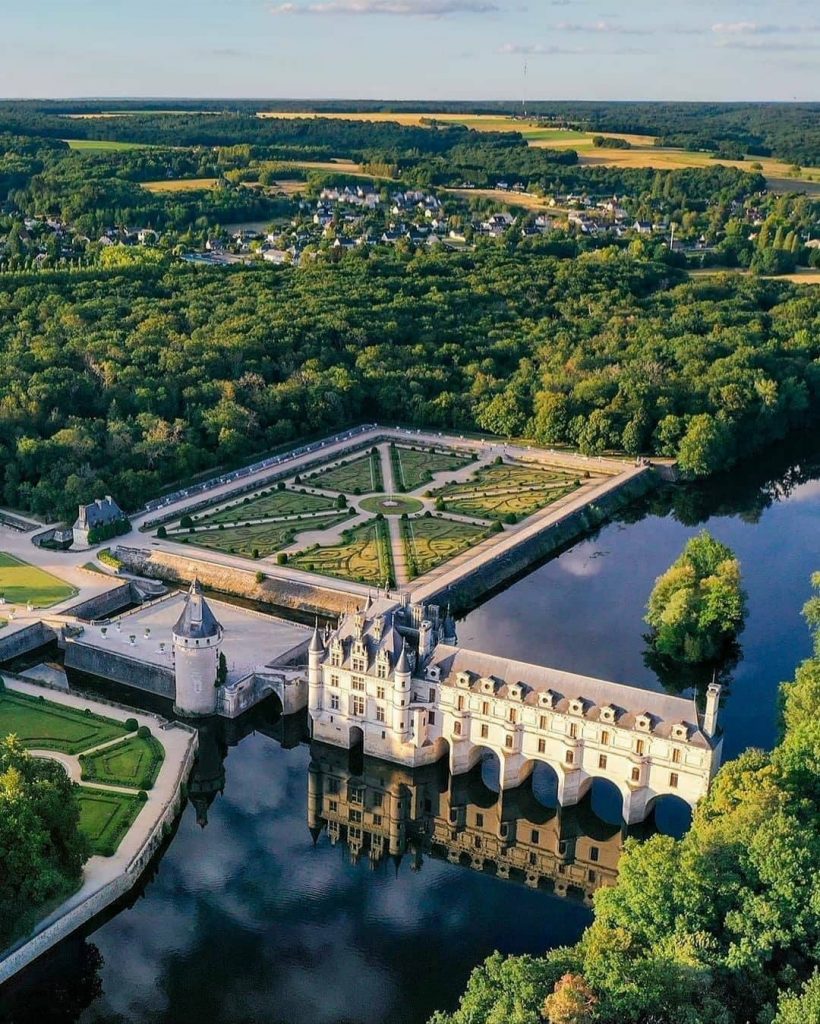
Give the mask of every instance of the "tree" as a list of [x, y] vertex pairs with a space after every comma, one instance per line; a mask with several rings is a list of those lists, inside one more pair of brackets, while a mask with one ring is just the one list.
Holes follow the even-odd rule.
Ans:
[[218, 659], [218, 663], [215, 684], [217, 687], [221, 687], [225, 685], [227, 681], [227, 662], [224, 652], [220, 651]]
[[594, 1019], [594, 1013], [598, 1000], [582, 976], [568, 973], [558, 981], [553, 991], [544, 1002], [543, 1015], [550, 1024], [590, 1024]]
[[652, 644], [657, 653], [685, 662], [694, 663], [716, 659], [742, 629], [745, 615], [745, 595], [741, 585], [740, 565], [729, 548], [716, 540], [704, 531], [687, 543], [682, 554], [664, 574], [657, 579], [648, 603], [645, 620], [653, 629]]

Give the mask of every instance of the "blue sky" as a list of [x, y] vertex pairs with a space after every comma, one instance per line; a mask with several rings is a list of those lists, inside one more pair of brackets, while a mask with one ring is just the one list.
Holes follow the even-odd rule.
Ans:
[[569, 0], [1, 0], [0, 5], [0, 96], [144, 96], [444, 98], [528, 98], [820, 100], [820, 0]]

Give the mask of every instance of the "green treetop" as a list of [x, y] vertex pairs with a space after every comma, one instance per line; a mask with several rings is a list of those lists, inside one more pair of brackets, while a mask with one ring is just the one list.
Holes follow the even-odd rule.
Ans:
[[741, 585], [740, 565], [731, 550], [704, 531], [689, 541], [682, 554], [656, 582], [648, 603], [646, 621], [654, 630], [653, 643], [657, 653], [688, 663], [704, 662], [717, 658], [729, 643], [742, 629], [745, 613], [745, 594]]

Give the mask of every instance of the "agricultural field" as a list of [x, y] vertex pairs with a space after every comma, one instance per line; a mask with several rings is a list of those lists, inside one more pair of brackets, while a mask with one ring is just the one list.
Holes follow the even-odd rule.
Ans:
[[372, 520], [344, 533], [342, 542], [328, 546], [316, 546], [291, 557], [289, 563], [292, 567], [331, 576], [376, 585], [393, 584], [394, 578], [389, 531], [384, 521]]
[[128, 731], [122, 723], [19, 693], [7, 691], [0, 694], [0, 735], [16, 734], [24, 746], [32, 749], [51, 750], [73, 755], [106, 742], [126, 736]]
[[346, 520], [350, 516], [346, 510], [335, 514], [307, 518], [205, 530], [182, 536], [178, 534], [168, 534], [170, 539], [229, 554], [234, 554], [249, 558], [264, 558], [292, 544], [300, 532], [328, 529]]
[[22, 561], [6, 553], [0, 552], [0, 594], [8, 603], [17, 604], [31, 603], [34, 607], [45, 608], [67, 599], [76, 593], [75, 589], [61, 580], [37, 567]]
[[164, 748], [154, 737], [136, 735], [91, 754], [80, 757], [82, 772], [81, 780], [141, 790], [152, 789], [164, 760]]
[[303, 494], [292, 490], [273, 490], [261, 492], [255, 496], [242, 498], [221, 507], [216, 511], [193, 516], [192, 521], [198, 525], [245, 522], [251, 519], [259, 519], [280, 517], [335, 510], [336, 506], [335, 499], [322, 495]]
[[406, 554], [408, 573], [411, 579], [426, 573], [479, 543], [489, 535], [487, 528], [474, 524], [466, 523], [443, 517], [427, 517], [423, 516], [401, 521], [401, 530]]
[[399, 446], [390, 446], [390, 454], [396, 487], [411, 492], [430, 482], [435, 473], [456, 471], [471, 463], [470, 457], [457, 454], [407, 448]]
[[364, 494], [384, 491], [384, 486], [381, 467], [381, 459], [377, 450], [362, 456], [342, 461], [336, 466], [309, 474], [306, 478], [315, 487], [347, 494]]
[[90, 152], [97, 151], [116, 151], [131, 150], [143, 148], [152, 148], [150, 144], [105, 140], [69, 139], [64, 139], [63, 141], [67, 143], [70, 149], [74, 150]]
[[80, 807], [80, 830], [89, 840], [92, 854], [102, 856], [110, 856], [114, 854], [144, 805], [136, 795], [80, 787], [77, 796]]
[[168, 179], [141, 183], [143, 188], [152, 193], [167, 193], [191, 191], [205, 191], [213, 189], [217, 184], [218, 178], [198, 178], [196, 179]]

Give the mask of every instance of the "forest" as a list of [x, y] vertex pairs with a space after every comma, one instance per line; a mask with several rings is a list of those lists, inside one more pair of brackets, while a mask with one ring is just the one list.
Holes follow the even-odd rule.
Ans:
[[485, 244], [465, 254], [366, 250], [337, 261], [327, 256], [295, 268], [194, 268], [165, 260], [80, 270], [0, 275], [0, 488], [5, 505], [68, 517], [79, 502], [110, 492], [130, 511], [169, 484], [308, 435], [371, 419], [534, 438], [545, 444], [570, 444], [591, 455], [611, 449], [676, 456], [687, 475], [711, 474], [815, 419], [820, 405], [820, 293], [780, 281], [730, 277], [693, 279], [663, 263], [608, 247], [563, 258], [561, 245], [540, 239], [507, 245]]
[[[775, 156], [803, 166], [820, 166], [820, 103], [695, 103], [673, 102], [531, 101], [527, 103], [527, 113], [551, 124], [589, 131], [655, 135], [664, 144], [717, 152], [733, 150], [761, 156]], [[336, 100], [310, 101], [281, 100], [213, 100], [201, 101], [174, 101], [174, 108], [194, 112], [205, 110], [248, 116], [258, 111], [320, 113], [369, 112], [516, 115], [521, 113], [520, 103], [509, 101], [478, 102], [366, 101]], [[167, 101], [86, 101], [25, 101], [0, 107], [0, 125], [13, 123], [6, 119], [52, 118], [53, 125], [60, 114], [167, 109]]]

